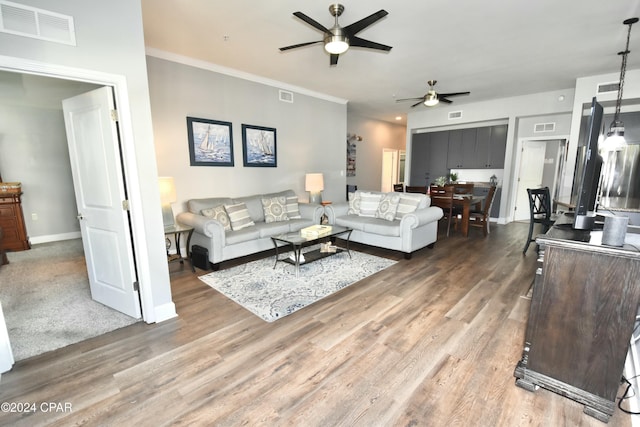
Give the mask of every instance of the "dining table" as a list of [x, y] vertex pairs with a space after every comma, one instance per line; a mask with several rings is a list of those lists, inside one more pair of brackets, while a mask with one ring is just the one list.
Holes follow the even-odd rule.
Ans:
[[453, 201], [454, 206], [460, 207], [462, 208], [461, 231], [463, 236], [467, 237], [469, 230], [469, 221], [471, 209], [472, 205], [475, 210], [479, 211], [482, 207], [482, 203], [486, 196], [482, 195], [466, 194], [454, 194]]

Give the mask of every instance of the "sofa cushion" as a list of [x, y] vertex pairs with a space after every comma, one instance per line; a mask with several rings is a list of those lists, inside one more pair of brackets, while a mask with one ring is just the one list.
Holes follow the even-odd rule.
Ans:
[[384, 219], [388, 221], [394, 221], [400, 200], [400, 193], [387, 193], [382, 196], [374, 217]]
[[280, 197], [261, 198], [261, 202], [263, 207], [264, 217], [266, 223], [279, 222], [289, 220], [286, 209], [287, 199], [284, 195]]
[[297, 196], [287, 196], [286, 199], [286, 208], [287, 216], [291, 219], [298, 219], [302, 218], [299, 209]]
[[230, 204], [224, 206], [230, 219], [233, 231], [237, 231], [247, 227], [255, 225], [254, 221], [252, 220], [246, 205], [243, 203], [238, 203], [234, 204]]
[[256, 229], [258, 230], [260, 238], [270, 237], [289, 232], [289, 221], [279, 221], [281, 222], [261, 223], [256, 223]]
[[401, 193], [400, 199], [396, 214], [396, 219], [401, 219], [405, 214], [414, 212], [419, 206], [424, 196], [420, 195], [416, 195], [405, 193]]
[[372, 193], [368, 192], [362, 192], [360, 195], [361, 200], [360, 205], [360, 211], [358, 215], [368, 217], [374, 217], [379, 205], [382, 198], [381, 194]]
[[224, 205], [219, 205], [212, 208], [201, 209], [201, 214], [205, 216], [216, 220], [224, 226], [224, 230], [227, 231], [231, 230], [231, 223], [228, 215], [225, 209]]
[[252, 240], [256, 240], [260, 238], [260, 230], [256, 227], [249, 227], [236, 231], [230, 231], [225, 233], [225, 243], [227, 246], [239, 243], [247, 242]]

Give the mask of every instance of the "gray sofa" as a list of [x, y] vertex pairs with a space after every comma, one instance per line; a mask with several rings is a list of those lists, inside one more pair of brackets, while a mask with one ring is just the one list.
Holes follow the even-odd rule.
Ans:
[[430, 199], [426, 194], [408, 193], [388, 193], [356, 191], [349, 194], [349, 202], [336, 203], [325, 206], [325, 211], [329, 224], [336, 224], [354, 229], [349, 240], [369, 245], [400, 251], [404, 253], [406, 259], [410, 259], [412, 252], [427, 246], [432, 248], [437, 239], [438, 220], [444, 216], [441, 208], [430, 205]]
[[[270, 237], [278, 234], [295, 231], [314, 224], [319, 224], [324, 210], [322, 206], [303, 203], [298, 203], [298, 199], [293, 189], [280, 192], [235, 198], [216, 198], [192, 199], [187, 202], [188, 211], [178, 214], [177, 219], [180, 223], [194, 227], [190, 245], [199, 245], [208, 249], [210, 262], [216, 271], [219, 267], [221, 262], [274, 248]], [[246, 211], [241, 210], [242, 204], [246, 207]], [[231, 220], [234, 215], [236, 221]]]

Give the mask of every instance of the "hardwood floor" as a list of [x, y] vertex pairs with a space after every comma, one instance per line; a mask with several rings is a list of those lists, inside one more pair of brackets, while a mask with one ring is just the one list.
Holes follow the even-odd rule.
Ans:
[[[274, 323], [267, 323], [202, 283], [189, 269], [172, 274], [172, 289], [179, 317], [156, 325], [137, 324], [60, 350], [17, 363], [11, 371], [1, 376], [0, 402], [37, 403], [34, 414], [0, 413], [0, 425], [148, 425], [285, 426], [600, 426], [604, 424], [584, 414], [580, 404], [542, 389], [532, 393], [515, 386], [513, 372], [521, 354], [529, 301], [522, 297], [531, 285], [535, 268], [535, 249], [521, 256], [529, 225], [514, 223], [504, 226], [491, 226], [491, 233], [486, 239], [475, 229], [467, 239], [452, 231], [448, 239], [442, 230], [434, 249], [418, 250], [409, 261], [397, 253], [355, 244], [351, 248], [397, 259], [398, 264]], [[608, 426], [631, 426], [631, 417], [617, 410]], [[41, 402], [62, 404], [57, 408], [42, 410]]]

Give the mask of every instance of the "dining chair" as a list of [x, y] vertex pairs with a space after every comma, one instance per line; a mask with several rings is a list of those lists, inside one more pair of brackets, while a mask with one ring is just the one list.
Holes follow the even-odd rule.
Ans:
[[453, 200], [454, 192], [454, 186], [452, 185], [439, 186], [435, 185], [431, 185], [429, 189], [431, 201], [431, 205], [440, 207], [443, 211], [444, 214], [443, 219], [447, 219], [447, 236], [449, 236], [451, 221], [454, 214], [453, 208], [454, 208]]
[[490, 233], [489, 228], [490, 219], [490, 215], [496, 190], [496, 186], [491, 186], [484, 201], [483, 209], [479, 211], [471, 211], [469, 215], [469, 226], [481, 228], [485, 237]]
[[543, 228], [542, 233], [546, 233], [556, 220], [552, 217], [550, 196], [550, 192], [548, 187], [543, 188], [531, 189], [527, 189], [530, 211], [530, 222], [528, 236], [523, 251], [525, 255], [531, 242], [535, 242], [533, 235], [534, 224], [542, 224]]
[[427, 192], [427, 187], [425, 186], [407, 186], [406, 185], [405, 190], [407, 193], [419, 193], [426, 194]]
[[393, 191], [396, 192], [404, 192], [404, 185], [402, 184], [394, 184], [393, 187]]

